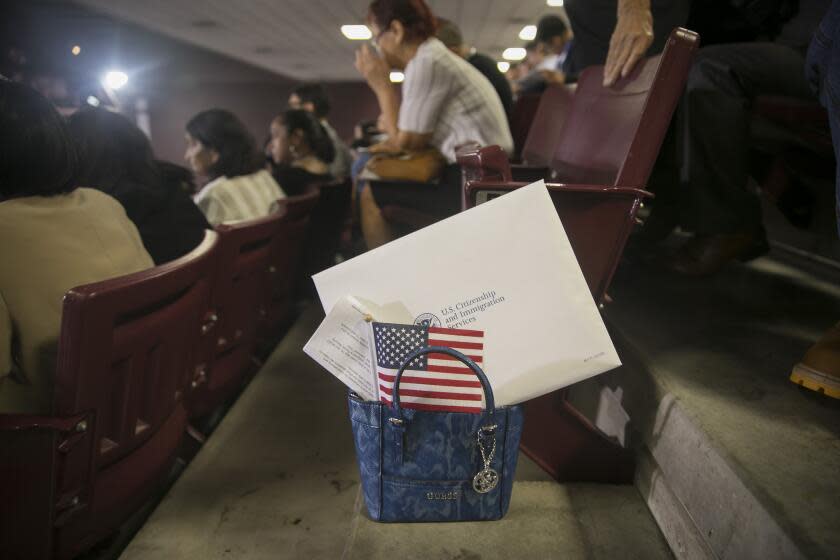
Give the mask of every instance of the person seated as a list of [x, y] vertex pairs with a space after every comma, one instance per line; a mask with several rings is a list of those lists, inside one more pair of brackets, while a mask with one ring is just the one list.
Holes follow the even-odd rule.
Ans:
[[79, 156], [79, 169], [77, 184], [98, 189], [112, 196], [122, 204], [128, 216], [139, 230], [144, 245], [156, 264], [168, 262], [187, 254], [202, 242], [205, 229], [211, 228], [202, 213], [184, 190], [179, 179], [169, 179], [175, 172], [169, 167], [164, 167], [155, 161], [150, 143], [145, 134], [124, 116], [102, 109], [84, 109], [73, 114], [68, 121], [69, 131]]
[[[439, 215], [450, 215], [460, 210], [461, 175], [456, 162], [456, 148], [464, 144], [499, 145], [509, 153], [513, 153], [513, 141], [503, 106], [491, 83], [473, 66], [451, 52], [435, 37], [436, 21], [424, 0], [376, 0], [369, 5], [368, 19], [380, 57], [365, 45], [356, 53], [356, 67], [376, 95], [382, 114], [382, 126], [389, 139], [384, 143], [370, 148], [372, 152], [399, 152], [433, 148], [438, 150], [450, 165], [444, 170], [439, 185], [423, 189], [423, 194], [406, 200], [401, 188], [379, 189], [381, 200], [375, 200], [369, 184], [362, 187], [359, 198], [362, 230], [369, 248], [375, 247], [394, 238], [394, 233], [382, 214], [379, 206], [391, 203], [412, 205], [417, 211]], [[405, 73], [401, 101], [389, 78], [390, 70], [399, 70]]]
[[511, 87], [503, 73], [499, 71], [498, 65], [493, 59], [470, 48], [465, 44], [460, 28], [452, 21], [442, 18], [437, 18], [438, 26], [436, 36], [443, 44], [455, 54], [465, 59], [485, 76], [490, 82], [498, 94], [509, 120], [513, 104], [513, 95]]
[[289, 96], [289, 109], [302, 109], [315, 115], [328, 135], [333, 145], [335, 156], [329, 166], [329, 172], [335, 179], [342, 180], [349, 177], [352, 163], [352, 156], [348, 147], [341, 139], [338, 134], [330, 124], [327, 119], [330, 109], [330, 104], [325, 91], [320, 84], [305, 84], [300, 86]]
[[151, 268], [154, 264], [135, 227], [118, 201], [101, 191], [79, 186], [76, 182], [77, 156], [65, 122], [54, 107], [39, 93], [21, 84], [0, 80], [0, 236], [5, 256], [0, 262], [0, 413], [50, 414], [54, 400], [54, 380], [63, 296], [71, 288]]
[[562, 71], [571, 43], [571, 32], [563, 19], [555, 15], [547, 15], [540, 19], [537, 26], [536, 42], [537, 48], [542, 54], [541, 60], [533, 66], [531, 72], [517, 84], [517, 90], [521, 93], [533, 93], [543, 91], [548, 84], [555, 83], [565, 83], [566, 79], [565, 75]]
[[[805, 51], [822, 15], [828, 8], [831, 0], [816, 0], [800, 4], [797, 12], [779, 28], [774, 41], [732, 43], [707, 46], [698, 51], [688, 77], [678, 116], [681, 123], [676, 141], [680, 155], [678, 163], [679, 180], [664, 182], [656, 196], [660, 199], [648, 222], [665, 234], [677, 225], [693, 236], [663, 262], [669, 270], [685, 276], [702, 276], [716, 273], [733, 260], [749, 260], [767, 252], [769, 248], [765, 233], [760, 199], [751, 186], [751, 151], [756, 134], [752, 126], [752, 106], [757, 97], [767, 95], [780, 96], [808, 101], [817, 101], [805, 77]], [[662, 191], [669, 185], [680, 184], [676, 191]], [[665, 205], [666, 196], [674, 199], [670, 205]]]
[[329, 164], [335, 156], [333, 142], [319, 121], [312, 113], [301, 110], [289, 110], [274, 119], [271, 124], [271, 141], [269, 147], [274, 166], [274, 178], [288, 196], [300, 195], [310, 185], [329, 182], [335, 180], [329, 171]]
[[184, 157], [196, 175], [209, 180], [193, 198], [211, 225], [264, 217], [270, 213], [276, 201], [286, 196], [268, 171], [263, 168], [263, 158], [256, 146], [254, 139], [241, 122], [230, 112], [222, 109], [211, 109], [198, 114], [187, 123], [185, 136], [187, 147]]

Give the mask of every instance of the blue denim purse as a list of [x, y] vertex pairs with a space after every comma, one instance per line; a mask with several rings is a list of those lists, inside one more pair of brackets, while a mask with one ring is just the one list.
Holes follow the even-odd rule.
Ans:
[[[406, 356], [394, 380], [393, 404], [362, 400], [352, 392], [349, 397], [349, 408], [364, 496], [370, 517], [380, 522], [429, 522], [495, 520], [503, 517], [509, 507], [523, 423], [522, 405], [495, 408], [492, 389], [484, 373], [470, 358], [451, 348], [431, 346], [417, 349]], [[476, 373], [483, 388], [487, 408], [482, 413], [434, 412], [400, 408], [398, 387], [404, 370], [417, 357], [431, 352], [448, 354], [460, 360]]]

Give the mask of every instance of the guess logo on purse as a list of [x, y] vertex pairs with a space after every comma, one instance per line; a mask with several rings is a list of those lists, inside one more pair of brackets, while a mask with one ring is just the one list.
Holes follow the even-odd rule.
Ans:
[[426, 492], [426, 500], [458, 500], [461, 494], [457, 491], [450, 491], [448, 492]]

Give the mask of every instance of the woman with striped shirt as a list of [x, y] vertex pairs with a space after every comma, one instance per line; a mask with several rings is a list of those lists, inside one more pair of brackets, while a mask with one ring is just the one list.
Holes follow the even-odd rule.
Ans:
[[[395, 152], [436, 148], [450, 165], [444, 170], [440, 185], [412, 198], [410, 202], [415, 209], [440, 216], [450, 215], [460, 210], [460, 174], [455, 164], [457, 147], [467, 144], [497, 145], [512, 153], [513, 142], [503, 105], [491, 83], [473, 66], [447, 49], [435, 36], [437, 21], [424, 0], [376, 0], [370, 4], [368, 20], [379, 56], [365, 45], [356, 55], [356, 66], [376, 95], [382, 114], [381, 122], [389, 139], [383, 144], [371, 147], [371, 152]], [[400, 188], [378, 191], [376, 201], [369, 186], [360, 191], [360, 205], [363, 231], [370, 247], [386, 242], [393, 236], [379, 211], [380, 207], [390, 203], [405, 205], [403, 201], [386, 200], [392, 194], [401, 197]], [[389, 78], [392, 69], [404, 72], [401, 101]]]

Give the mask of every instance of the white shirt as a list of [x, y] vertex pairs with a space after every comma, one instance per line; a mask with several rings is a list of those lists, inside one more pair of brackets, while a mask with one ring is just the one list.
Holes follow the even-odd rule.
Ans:
[[216, 179], [207, 184], [194, 196], [194, 200], [204, 214], [211, 225], [260, 218], [266, 216], [271, 212], [273, 204], [278, 200], [285, 198], [285, 194], [267, 170], [261, 170], [255, 173], [231, 178], [223, 176]]
[[513, 150], [513, 141], [504, 109], [497, 93], [487, 78], [465, 60], [452, 53], [437, 38], [430, 38], [420, 45], [416, 54], [406, 66], [398, 124], [399, 130], [422, 134], [432, 133], [431, 144], [438, 149], [449, 162], [455, 162], [455, 149], [463, 144], [476, 143], [483, 146], [498, 145], [511, 154]]
[[344, 179], [350, 175], [352, 163], [352, 156], [349, 149], [340, 138], [338, 134], [326, 120], [320, 121], [333, 144], [335, 151], [335, 155], [334, 159], [329, 165], [329, 173], [336, 179]]

